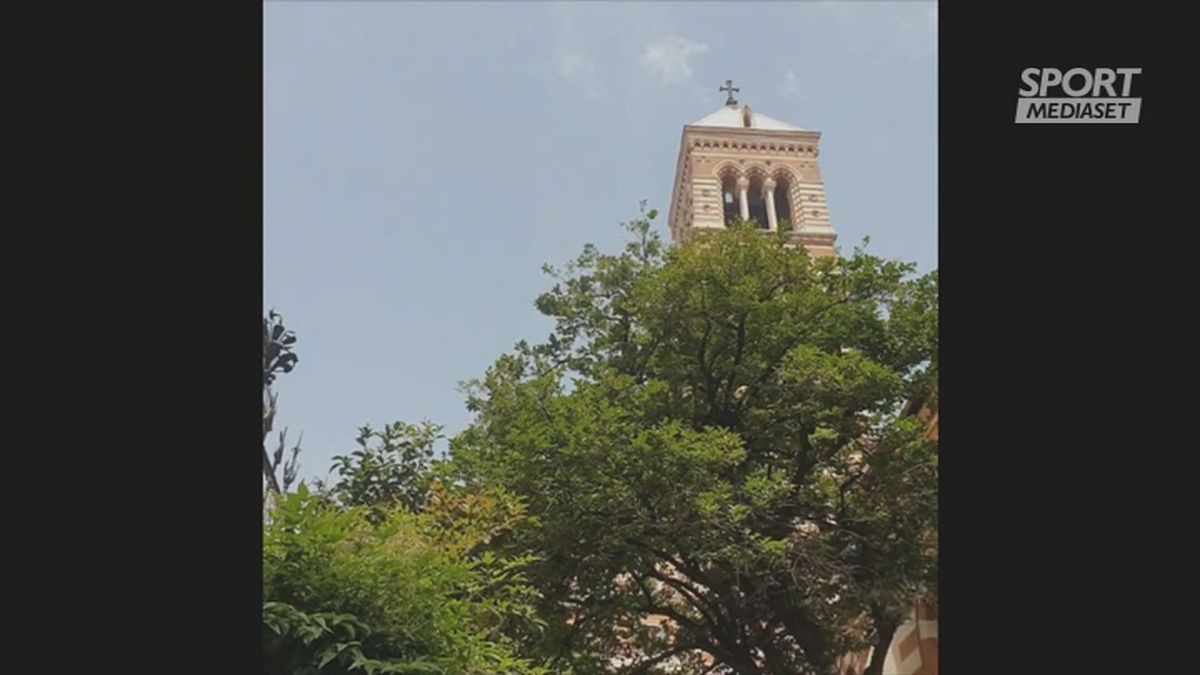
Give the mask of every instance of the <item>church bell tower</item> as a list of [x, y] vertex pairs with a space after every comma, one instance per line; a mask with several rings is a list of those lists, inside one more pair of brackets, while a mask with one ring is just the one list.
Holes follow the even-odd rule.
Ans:
[[788, 231], [791, 244], [803, 246], [814, 257], [835, 256], [836, 233], [831, 225], [818, 161], [820, 134], [763, 115], [733, 98], [738, 89], [728, 80], [720, 90], [729, 94], [724, 107], [683, 129], [669, 218], [672, 241], [685, 242], [706, 231], [721, 230], [738, 218], [753, 219], [764, 232]]

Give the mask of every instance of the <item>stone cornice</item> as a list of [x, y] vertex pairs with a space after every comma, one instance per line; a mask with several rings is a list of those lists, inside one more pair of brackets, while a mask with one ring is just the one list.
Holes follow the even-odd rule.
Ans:
[[685, 131], [683, 145], [689, 150], [701, 150], [738, 153], [749, 152], [757, 154], [775, 154], [781, 156], [819, 156], [819, 134], [815, 132], [778, 132], [728, 133], [708, 133], [707, 128], [705, 133], [692, 134]]
[[683, 130], [684, 136], [704, 136], [738, 138], [759, 138], [779, 140], [792, 139], [799, 141], [817, 143], [821, 137], [821, 133], [816, 131], [778, 130], [770, 130], [754, 128], [720, 127], [697, 126], [685, 125]]

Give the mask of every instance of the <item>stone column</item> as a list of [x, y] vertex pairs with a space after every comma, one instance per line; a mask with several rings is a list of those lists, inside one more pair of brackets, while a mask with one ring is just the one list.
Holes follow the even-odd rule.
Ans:
[[778, 229], [776, 210], [774, 200], [774, 194], [776, 183], [773, 179], [767, 178], [763, 184], [763, 196], [766, 206], [768, 221], [768, 229], [774, 231]]
[[741, 219], [745, 220], [749, 218], [748, 193], [748, 188], [749, 182], [748, 178], [743, 176], [737, 180], [737, 187]]

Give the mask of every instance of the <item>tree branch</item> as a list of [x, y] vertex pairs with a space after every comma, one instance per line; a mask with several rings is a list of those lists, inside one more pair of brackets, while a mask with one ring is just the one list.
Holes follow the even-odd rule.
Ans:
[[[703, 609], [701, 605], [709, 606], [707, 602], [694, 591], [681, 583], [655, 571], [651, 571], [650, 576], [674, 589], [682, 595], [687, 598], [693, 609], [698, 612], [717, 637], [727, 639], [727, 632], [721, 624], [719, 615], [711, 615]], [[689, 625], [695, 630], [699, 630], [700, 626], [693, 623]]]
[[663, 653], [644, 661], [629, 671], [628, 675], [640, 675], [646, 673], [655, 665], [667, 659], [679, 654], [696, 649], [697, 647], [691, 644], [684, 644], [676, 647]]
[[882, 675], [884, 665], [895, 633], [898, 628], [897, 622], [886, 615], [879, 606], [873, 606], [871, 613], [876, 632], [874, 647], [869, 664], [862, 675]]
[[806, 658], [817, 670], [823, 672], [828, 669], [832, 662], [832, 657], [829, 653], [829, 642], [821, 633], [819, 628], [800, 607], [792, 607], [778, 616], [788, 631], [796, 640], [803, 650]]

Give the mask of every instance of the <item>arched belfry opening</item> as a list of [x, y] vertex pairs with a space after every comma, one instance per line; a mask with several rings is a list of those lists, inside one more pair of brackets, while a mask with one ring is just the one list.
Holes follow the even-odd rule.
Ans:
[[737, 187], [737, 176], [731, 171], [722, 174], [721, 179], [722, 204], [723, 208], [723, 221], [726, 226], [733, 224], [737, 220], [740, 215], [739, 197]]
[[794, 229], [791, 211], [791, 195], [792, 183], [790, 177], [785, 173], [780, 172], [774, 176], [775, 185], [773, 193], [777, 224], [777, 229]]
[[750, 219], [754, 221], [758, 229], [770, 229], [770, 223], [768, 213], [764, 181], [762, 175], [754, 175], [750, 179], [747, 197]]

